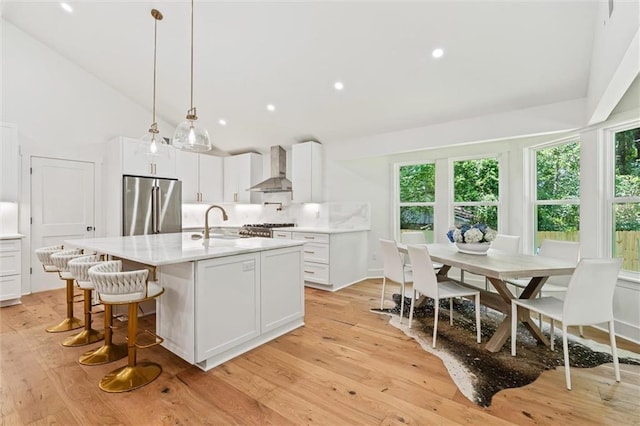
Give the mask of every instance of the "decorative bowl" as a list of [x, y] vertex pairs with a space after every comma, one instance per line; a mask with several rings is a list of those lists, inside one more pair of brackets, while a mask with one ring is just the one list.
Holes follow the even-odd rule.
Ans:
[[491, 245], [490, 243], [463, 243], [455, 242], [456, 245], [459, 252], [468, 254], [479, 255], [486, 255]]

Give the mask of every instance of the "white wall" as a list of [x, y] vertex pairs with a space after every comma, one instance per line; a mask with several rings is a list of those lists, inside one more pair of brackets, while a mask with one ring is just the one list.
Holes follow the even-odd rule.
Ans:
[[[143, 135], [151, 122], [150, 107], [138, 105], [85, 71], [6, 21], [2, 20], [2, 114], [0, 121], [17, 125], [19, 142], [21, 146], [20, 232], [28, 236], [23, 241], [23, 293], [30, 293], [29, 262], [31, 252], [29, 219], [30, 215], [30, 187], [29, 168], [32, 155], [94, 162], [96, 166], [96, 188], [100, 187], [102, 154], [105, 142], [118, 135]], [[96, 225], [99, 230], [104, 222], [100, 216], [101, 208], [96, 208]], [[168, 123], [160, 120], [159, 125], [162, 132], [172, 128]]]

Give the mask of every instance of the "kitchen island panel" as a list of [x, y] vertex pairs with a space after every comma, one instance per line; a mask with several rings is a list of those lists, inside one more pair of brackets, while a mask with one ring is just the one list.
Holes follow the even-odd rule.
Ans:
[[287, 324], [301, 321], [304, 317], [303, 255], [298, 248], [287, 248], [276, 250], [270, 250], [261, 253], [262, 264], [261, 273], [261, 311], [262, 317], [261, 322], [262, 326], [261, 331], [265, 333]]

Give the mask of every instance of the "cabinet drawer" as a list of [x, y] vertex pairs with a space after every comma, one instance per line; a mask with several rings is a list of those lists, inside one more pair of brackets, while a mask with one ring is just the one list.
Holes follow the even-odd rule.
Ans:
[[13, 251], [11, 252], [0, 252], [0, 276], [16, 275], [20, 274], [21, 264], [21, 259], [20, 252]]
[[20, 242], [21, 244], [21, 241], [16, 239], [11, 239], [13, 240], [0, 240], [0, 252], [15, 251], [20, 251], [21, 247]]
[[304, 260], [307, 261], [317, 262], [324, 263], [328, 263], [329, 259], [329, 244], [305, 243], [303, 250]]
[[2, 301], [19, 298], [21, 291], [21, 275], [13, 275], [6, 277], [0, 277], [0, 301]]
[[292, 233], [293, 232], [287, 231], [273, 231], [273, 238], [278, 239], [291, 239]]
[[329, 284], [329, 265], [305, 261], [303, 271], [304, 269], [304, 277], [305, 281], [308, 281], [323, 284]]
[[292, 237], [293, 239], [314, 242], [325, 243], [329, 243], [329, 235], [327, 234], [311, 233], [293, 232]]

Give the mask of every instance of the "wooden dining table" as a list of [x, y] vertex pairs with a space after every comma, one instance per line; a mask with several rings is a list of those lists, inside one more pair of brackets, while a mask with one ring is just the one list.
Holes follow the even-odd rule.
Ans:
[[[522, 299], [529, 298], [534, 298], [539, 294], [548, 278], [554, 275], [571, 275], [575, 269], [575, 265], [563, 260], [524, 254], [520, 254], [491, 249], [484, 255], [477, 255], [460, 253], [454, 244], [447, 243], [441, 244], [425, 244], [433, 261], [444, 265], [437, 272], [438, 281], [458, 281], [447, 276], [452, 267], [459, 268], [474, 274], [485, 276], [495, 289], [496, 293], [462, 283], [481, 292], [481, 304], [506, 314], [485, 347], [491, 352], [499, 351], [511, 334], [511, 300], [517, 297]], [[529, 311], [519, 308], [518, 313], [520, 322], [527, 328], [538, 341], [548, 346], [550, 342], [531, 318]], [[506, 280], [530, 277], [530, 281], [519, 296], [514, 295], [507, 286]], [[406, 244], [398, 244], [399, 250], [404, 253], [408, 253]]]

